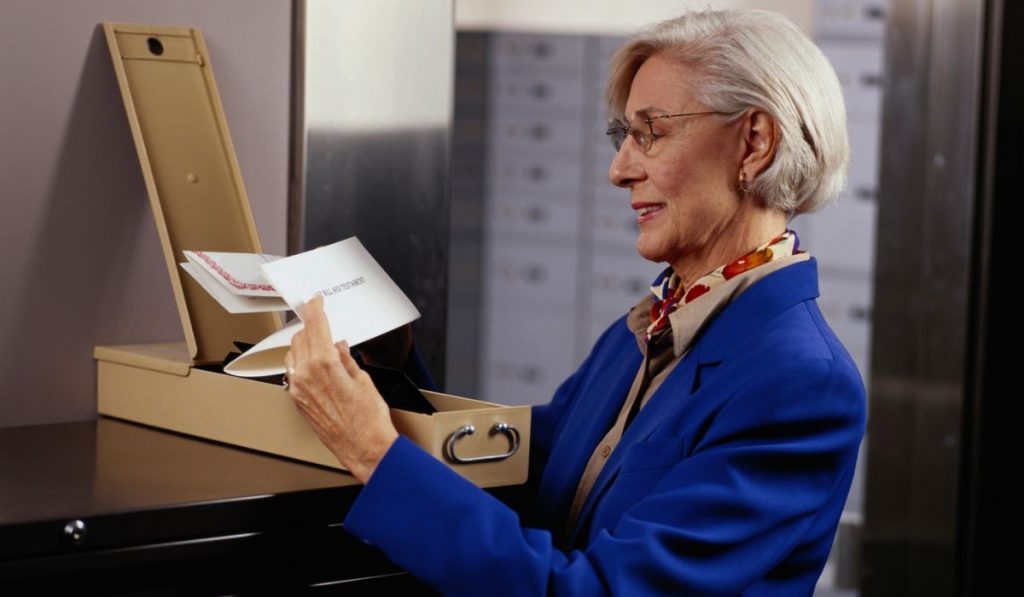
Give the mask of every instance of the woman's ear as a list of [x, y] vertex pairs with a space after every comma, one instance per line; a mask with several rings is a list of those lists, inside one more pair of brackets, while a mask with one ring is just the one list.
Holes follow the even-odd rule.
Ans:
[[759, 108], [750, 108], [743, 118], [743, 123], [741, 128], [743, 152], [741, 164], [741, 174], [749, 181], [754, 179], [770, 166], [775, 155], [780, 137], [776, 121], [768, 112]]

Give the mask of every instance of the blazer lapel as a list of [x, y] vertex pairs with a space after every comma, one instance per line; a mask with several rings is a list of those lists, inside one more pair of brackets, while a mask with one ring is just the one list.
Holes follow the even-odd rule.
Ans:
[[587, 525], [594, 506], [617, 475], [627, 447], [647, 438], [672, 411], [683, 406], [690, 395], [700, 359], [696, 351], [691, 351], [669, 375], [625, 431], [616, 449], [612, 452], [597, 478], [577, 519], [576, 524], [569, 537], [569, 545], [575, 544], [582, 528]]
[[694, 342], [690, 353], [686, 355], [637, 415], [626, 431], [599, 475], [569, 537], [569, 545], [576, 544], [582, 530], [589, 526], [592, 509], [616, 477], [628, 447], [649, 437], [674, 409], [683, 408], [693, 391], [696, 375], [702, 365], [722, 362], [739, 344], [739, 339], [749, 334], [757, 334], [760, 327], [782, 311], [799, 302], [818, 297], [816, 259], [810, 259], [784, 268], [765, 277], [742, 294], [714, 320]]
[[537, 494], [545, 497], [536, 504], [538, 518], [554, 528], [565, 525], [565, 515], [574, 497], [578, 482], [595, 447], [614, 422], [621, 408], [622, 402], [628, 391], [636, 371], [642, 362], [642, 356], [636, 346], [632, 332], [628, 331], [623, 323], [623, 336], [629, 339], [620, 342], [624, 349], [606, 357], [594, 365], [599, 371], [587, 385], [578, 391], [585, 396], [609, 396], [615, 398], [607, 400], [580, 400], [573, 412], [567, 415], [568, 425], [560, 431], [560, 438], [551, 449], [551, 460], [541, 479]]

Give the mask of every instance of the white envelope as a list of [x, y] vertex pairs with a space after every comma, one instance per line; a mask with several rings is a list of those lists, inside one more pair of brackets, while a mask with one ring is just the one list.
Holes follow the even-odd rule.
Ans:
[[[324, 295], [324, 306], [334, 343], [345, 339], [352, 346], [407, 324], [420, 317], [420, 313], [408, 298], [366, 250], [357, 238], [352, 237], [334, 244], [265, 264], [261, 267], [264, 276], [293, 310], [317, 295]], [[242, 377], [256, 377], [280, 374], [285, 371], [283, 361], [292, 337], [301, 327], [301, 322], [296, 320], [263, 340], [225, 367], [225, 372]]]

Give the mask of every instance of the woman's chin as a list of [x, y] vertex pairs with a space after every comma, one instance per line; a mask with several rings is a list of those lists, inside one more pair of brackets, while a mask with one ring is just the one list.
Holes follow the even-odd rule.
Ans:
[[636, 249], [640, 256], [649, 261], [657, 263], [665, 263], [668, 259], [668, 252], [661, 247], [653, 246], [644, 242], [644, 239], [641, 235], [636, 244]]

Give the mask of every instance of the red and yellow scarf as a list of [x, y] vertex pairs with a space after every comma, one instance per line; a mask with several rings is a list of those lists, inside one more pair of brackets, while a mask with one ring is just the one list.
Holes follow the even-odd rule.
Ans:
[[802, 253], [799, 249], [799, 240], [795, 231], [787, 229], [785, 232], [760, 246], [752, 252], [703, 276], [688, 288], [684, 288], [678, 275], [669, 266], [656, 278], [651, 287], [655, 300], [651, 307], [651, 322], [646, 333], [648, 344], [655, 342], [662, 337], [669, 324], [669, 315], [681, 306], [692, 302], [710, 290], [714, 286], [761, 265], [789, 256]]

